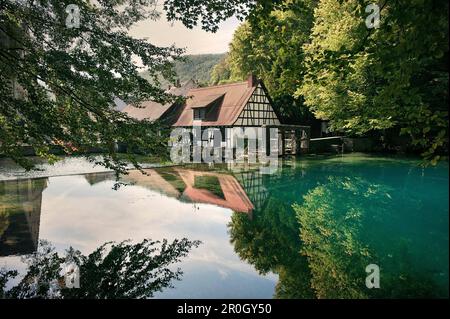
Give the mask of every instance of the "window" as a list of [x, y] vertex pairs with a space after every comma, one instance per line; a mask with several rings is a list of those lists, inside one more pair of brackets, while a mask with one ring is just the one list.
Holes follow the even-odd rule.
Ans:
[[194, 111], [194, 120], [204, 120], [205, 118], [206, 111], [205, 108], [195, 108]]

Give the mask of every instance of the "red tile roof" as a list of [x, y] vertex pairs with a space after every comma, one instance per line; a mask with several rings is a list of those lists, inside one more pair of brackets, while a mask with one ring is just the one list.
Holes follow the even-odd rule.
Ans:
[[[186, 95], [188, 98], [181, 114], [174, 125], [180, 127], [193, 125], [193, 109], [199, 106], [199, 101], [210, 101], [208, 105], [213, 104], [218, 104], [217, 107], [210, 107], [206, 115], [206, 119], [202, 121], [202, 126], [232, 126], [244, 108], [257, 86], [249, 86], [249, 81], [244, 82], [210, 87], [191, 89]], [[223, 95], [222, 103], [213, 103], [219, 100], [219, 97]]]
[[204, 96], [194, 96], [190, 104], [191, 104], [191, 108], [201, 108], [210, 106], [212, 104], [224, 96], [224, 94], [210, 94], [212, 95]]
[[[162, 104], [152, 101], [144, 101], [139, 108], [132, 105], [127, 105], [123, 110], [123, 112], [127, 113], [129, 116], [139, 120], [145, 120], [154, 121], [159, 119], [175, 105], [172, 103]], [[198, 86], [192, 79], [180, 87], [174, 87], [169, 90], [168, 89], [168, 93], [179, 96], [186, 96], [189, 90]]]

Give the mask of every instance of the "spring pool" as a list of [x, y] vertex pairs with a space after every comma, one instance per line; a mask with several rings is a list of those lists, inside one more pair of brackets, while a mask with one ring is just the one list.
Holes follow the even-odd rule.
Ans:
[[[147, 239], [172, 241], [176, 239], [200, 240], [198, 247], [191, 247], [186, 255], [167, 267], [182, 270], [180, 278], [154, 292], [154, 298], [414, 298], [423, 297], [440, 298], [449, 296], [449, 255], [449, 167], [447, 162], [432, 167], [422, 168], [418, 159], [351, 154], [342, 156], [300, 158], [295, 160], [284, 160], [273, 174], [265, 174], [256, 167], [245, 165], [199, 165], [146, 169], [146, 176], [135, 170], [120, 180], [125, 184], [115, 190], [114, 174], [110, 172], [93, 172], [75, 175], [0, 180], [0, 268], [17, 269], [22, 275], [26, 268], [20, 257], [36, 252], [39, 241], [45, 240], [61, 253], [72, 246], [86, 256], [105, 243], [129, 240], [132, 244]], [[368, 289], [366, 285], [366, 267], [370, 264], [378, 265], [380, 272], [380, 288]]]

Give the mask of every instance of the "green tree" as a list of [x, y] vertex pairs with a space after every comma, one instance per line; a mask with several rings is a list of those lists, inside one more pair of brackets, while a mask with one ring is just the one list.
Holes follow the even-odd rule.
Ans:
[[269, 13], [283, 2], [283, 0], [213, 0], [206, 1], [189, 0], [164, 0], [164, 7], [169, 21], [181, 21], [187, 28], [192, 28], [200, 24], [202, 28], [207, 31], [216, 32], [219, 27], [219, 23], [229, 18], [234, 16], [241, 20], [250, 17], [252, 18]]
[[332, 129], [345, 131], [350, 134], [361, 135], [374, 131], [382, 132], [391, 129], [398, 129], [401, 134], [409, 136], [411, 149], [423, 152], [423, 156], [435, 163], [448, 148], [448, 2], [443, 0], [423, 1], [384, 1], [380, 4], [381, 12], [381, 24], [379, 28], [367, 29], [365, 21], [368, 14], [364, 11], [370, 1], [354, 1], [320, 0], [315, 14], [310, 43], [304, 45], [306, 74], [297, 92], [297, 96], [303, 96], [306, 104], [318, 118], [329, 120]]
[[316, 1], [292, 0], [279, 2], [268, 14], [262, 10], [254, 10], [259, 13], [249, 17], [247, 21], [240, 25], [236, 31], [230, 44], [229, 61], [230, 80], [242, 80], [251, 72], [263, 80], [271, 95], [284, 123], [291, 123], [314, 124], [314, 117], [304, 105], [302, 97], [294, 97], [296, 90], [302, 81], [304, 75], [303, 58], [303, 44], [308, 41], [313, 19], [313, 11]]
[[210, 84], [213, 85], [218, 85], [223, 84], [234, 81], [231, 78], [231, 74], [228, 55], [226, 55], [212, 68], [210, 76]]
[[[126, 142], [131, 150], [147, 153], [163, 152], [164, 141], [157, 133], [159, 125], [136, 121], [113, 109], [115, 97], [138, 105], [142, 100], [169, 101], [175, 98], [164, 93], [159, 86], [158, 77], [173, 78], [172, 61], [178, 58], [182, 51], [173, 47], [159, 48], [143, 40], [131, 38], [126, 32], [134, 23], [147, 18], [156, 19], [159, 15], [152, 5], [144, 2], [131, 0], [99, 1], [94, 4], [89, 1], [8, 1], [0, 1], [0, 31], [1, 35], [0, 56], [0, 153], [9, 157], [29, 169], [33, 164], [23, 156], [21, 147], [25, 144], [31, 145], [39, 156], [53, 159], [49, 152], [52, 145], [59, 145], [67, 154], [92, 148], [99, 148], [105, 156], [99, 163], [123, 173], [124, 164], [116, 155], [115, 142]], [[80, 27], [71, 27], [66, 22], [69, 17], [66, 9], [69, 4], [76, 4], [80, 11]], [[154, 85], [141, 78], [138, 71], [147, 66]], [[131, 155], [129, 159], [136, 164]], [[141, 68], [136, 61], [141, 61]]]

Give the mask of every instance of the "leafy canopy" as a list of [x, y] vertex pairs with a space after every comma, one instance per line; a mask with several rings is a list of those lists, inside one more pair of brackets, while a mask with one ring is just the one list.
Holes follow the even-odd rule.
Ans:
[[336, 130], [343, 130], [351, 134], [362, 135], [374, 130], [380, 131], [396, 128], [410, 139], [410, 149], [423, 152], [423, 156], [434, 163], [440, 158], [440, 154], [448, 152], [448, 2], [443, 0], [423, 1], [386, 1], [381, 4], [381, 23], [379, 29], [368, 29], [365, 24], [365, 20], [368, 15], [364, 10], [371, 1], [354, 1], [320, 0], [314, 14], [314, 22], [309, 43], [304, 46], [305, 53], [304, 62], [306, 70], [303, 80], [297, 91], [297, 95], [304, 97], [306, 104], [318, 118], [329, 120], [332, 127]]
[[[145, 153], [162, 152], [163, 141], [156, 133], [158, 129], [157, 124], [138, 122], [114, 110], [114, 99], [119, 98], [129, 103], [139, 104], [143, 100], [166, 102], [174, 99], [159, 87], [158, 77], [173, 78], [172, 62], [180, 56], [182, 50], [171, 47], [157, 47], [141, 39], [134, 39], [127, 34], [127, 30], [135, 23], [147, 18], [156, 19], [160, 14], [149, 4], [140, 1], [124, 0], [95, 2], [76, 0], [65, 1], [43, 0], [39, 1], [2, 1], [0, 5], [0, 70], [0, 153], [12, 158], [27, 168], [32, 168], [32, 163], [23, 157], [21, 146], [30, 144], [39, 156], [50, 158], [50, 145], [60, 145], [67, 154], [96, 148], [105, 154], [102, 164], [119, 172], [123, 171], [124, 165], [116, 155], [115, 142], [126, 142], [130, 149]], [[81, 14], [79, 28], [71, 28], [66, 25], [67, 14], [66, 7], [70, 4], [78, 5]], [[151, 84], [139, 76], [139, 70], [146, 68], [154, 80]]]

